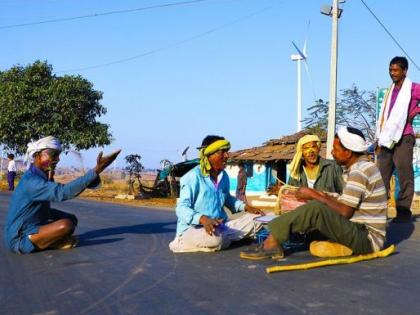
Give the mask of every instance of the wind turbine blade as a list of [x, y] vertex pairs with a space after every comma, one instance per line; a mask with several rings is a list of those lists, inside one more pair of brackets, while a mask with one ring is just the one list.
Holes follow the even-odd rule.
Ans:
[[187, 146], [182, 153], [182, 156], [186, 155], [187, 151], [189, 150], [189, 146]]
[[310, 20], [308, 20], [307, 28], [306, 33], [303, 49], [303, 53], [305, 56], [305, 57], [307, 56], [307, 52], [306, 50], [307, 46], [307, 42], [309, 31], [310, 24]]
[[306, 59], [306, 55], [298, 48], [296, 44], [292, 41], [293, 46], [294, 46], [298, 53], [301, 57], [302, 59]]
[[310, 73], [308, 64], [306, 58], [304, 61], [305, 69], [309, 79], [312, 91], [314, 98], [314, 100], [317, 100], [316, 94], [314, 88], [313, 81]]

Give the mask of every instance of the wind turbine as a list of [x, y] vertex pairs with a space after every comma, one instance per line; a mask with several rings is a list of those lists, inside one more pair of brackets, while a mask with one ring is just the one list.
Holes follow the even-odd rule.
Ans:
[[308, 21], [307, 28], [307, 34], [303, 46], [303, 50], [300, 50], [296, 44], [292, 40], [292, 43], [297, 52], [297, 54], [290, 55], [293, 61], [297, 61], [297, 131], [300, 131], [302, 128], [301, 124], [302, 116], [302, 108], [301, 77], [301, 61], [304, 61], [305, 69], [309, 79], [312, 90], [313, 95], [315, 100], [317, 99], [313, 84], [312, 78], [309, 69], [307, 61], [307, 54], [306, 50], [308, 33], [309, 33], [310, 21]]
[[301, 86], [301, 63], [302, 59], [305, 63], [305, 66], [307, 66], [306, 61], [307, 57], [306, 52], [306, 38], [304, 44], [302, 52], [292, 40], [292, 43], [295, 48], [297, 52], [297, 54], [292, 54], [291, 57], [292, 60], [297, 62], [297, 130], [298, 132], [302, 129], [301, 124], [302, 117], [302, 113]]

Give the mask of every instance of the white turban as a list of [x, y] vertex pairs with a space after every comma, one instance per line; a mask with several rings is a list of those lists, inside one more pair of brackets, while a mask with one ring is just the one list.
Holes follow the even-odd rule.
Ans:
[[345, 148], [354, 152], [366, 152], [369, 146], [363, 138], [359, 135], [348, 131], [347, 127], [342, 127], [338, 130], [337, 134], [339, 139], [341, 143]]
[[48, 149], [54, 149], [60, 151], [61, 151], [61, 144], [58, 138], [56, 138], [52, 136], [47, 136], [37, 141], [28, 143], [27, 148], [28, 146], [27, 151], [25, 155], [25, 159], [29, 164], [33, 162], [33, 158], [34, 154], [41, 151], [41, 150]]

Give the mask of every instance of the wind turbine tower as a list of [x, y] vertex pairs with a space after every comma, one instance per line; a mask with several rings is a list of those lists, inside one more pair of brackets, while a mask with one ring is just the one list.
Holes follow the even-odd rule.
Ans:
[[292, 54], [291, 57], [292, 60], [297, 62], [297, 130], [298, 132], [302, 130], [301, 122], [302, 118], [302, 110], [301, 83], [301, 61], [304, 61], [306, 64], [306, 57], [307, 59], [306, 50], [306, 39], [305, 41], [303, 51], [300, 50], [294, 42], [292, 42], [292, 43], [295, 48], [297, 52], [297, 54]]

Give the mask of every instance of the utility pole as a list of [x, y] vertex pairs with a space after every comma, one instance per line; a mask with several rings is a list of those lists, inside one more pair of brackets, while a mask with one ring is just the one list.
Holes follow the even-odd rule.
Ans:
[[333, 0], [333, 4], [332, 7], [329, 7], [329, 11], [327, 14], [325, 6], [322, 8], [321, 13], [328, 15], [332, 17], [332, 32], [331, 51], [330, 74], [330, 85], [329, 102], [328, 121], [327, 144], [327, 150], [326, 155], [328, 159], [332, 159], [332, 155], [331, 152], [332, 150], [335, 132], [336, 112], [337, 86], [337, 62], [338, 40], [338, 20], [342, 12], [339, 8], [339, 0]]

